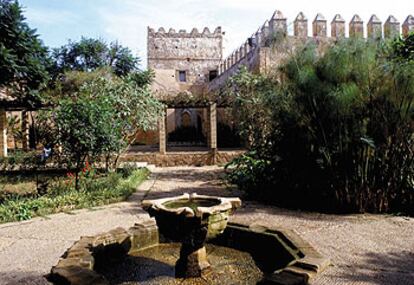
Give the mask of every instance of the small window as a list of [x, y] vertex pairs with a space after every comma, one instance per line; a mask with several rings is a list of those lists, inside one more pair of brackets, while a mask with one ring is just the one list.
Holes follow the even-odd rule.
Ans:
[[217, 70], [213, 70], [209, 71], [209, 81], [211, 81], [215, 78], [216, 78], [218, 74]]
[[188, 81], [186, 79], [186, 71], [181, 71], [177, 72], [179, 73], [179, 80], [180, 82], [184, 82]]

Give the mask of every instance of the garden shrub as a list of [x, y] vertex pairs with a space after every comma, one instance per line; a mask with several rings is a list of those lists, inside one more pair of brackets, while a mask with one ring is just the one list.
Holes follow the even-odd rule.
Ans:
[[396, 41], [375, 43], [362, 40], [343, 40], [330, 47], [321, 55], [312, 44], [306, 45], [290, 58], [274, 75], [253, 75], [243, 70], [231, 80], [228, 90], [235, 98], [235, 109], [251, 148], [255, 153], [232, 162], [234, 169], [228, 178], [253, 197], [280, 205], [290, 207], [335, 212], [401, 212], [414, 214], [414, 62], [409, 54], [403, 52], [412, 49], [413, 35]]
[[6, 157], [0, 157], [0, 171], [11, 170], [19, 169], [20, 170], [31, 170], [37, 167], [38, 167], [39, 161], [39, 155], [35, 152], [37, 151], [23, 151], [17, 150], [13, 152], [12, 152]]
[[56, 179], [52, 182], [48, 191], [45, 195], [41, 196], [36, 195], [20, 197], [17, 195], [10, 195], [4, 198], [0, 203], [0, 223], [25, 220], [38, 216], [84, 208], [99, 206], [124, 200], [136, 191], [138, 185], [148, 176], [148, 169], [136, 169], [128, 177], [123, 178], [121, 173], [112, 172], [104, 176], [96, 176], [92, 179], [85, 176], [81, 176], [80, 181], [80, 188], [76, 191], [73, 179]]

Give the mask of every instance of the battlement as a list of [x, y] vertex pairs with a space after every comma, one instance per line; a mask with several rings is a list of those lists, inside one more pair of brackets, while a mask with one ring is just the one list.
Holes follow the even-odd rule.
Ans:
[[222, 60], [223, 42], [223, 33], [220, 26], [213, 31], [206, 27], [201, 31], [195, 28], [188, 32], [183, 29], [177, 31], [171, 28], [167, 31], [161, 26], [157, 31], [148, 26], [147, 43], [147, 51], [148, 68], [154, 70], [155, 74], [155, 78], [152, 87], [155, 92], [171, 95], [186, 92], [201, 94], [210, 78], [216, 76], [218, 72], [218, 66]]
[[201, 38], [222, 37], [223, 34], [220, 26], [216, 27], [214, 31], [212, 33], [208, 27], [202, 28], [204, 29], [200, 32], [197, 28], [193, 28], [189, 33], [185, 29], [181, 29], [177, 31], [175, 29], [171, 28], [167, 31], [162, 27], [158, 28], [157, 32], [154, 28], [148, 27], [148, 35], [152, 37], [169, 38]]
[[[297, 42], [314, 41], [318, 43], [322, 43], [334, 41], [346, 37], [346, 29], [348, 26], [348, 33], [350, 38], [364, 38], [364, 21], [357, 15], [353, 16], [348, 25], [340, 14], [336, 14], [330, 24], [330, 35], [328, 35], [328, 24], [326, 18], [319, 12], [312, 22], [312, 31], [308, 32], [308, 19], [301, 11], [293, 21], [293, 35], [289, 35], [288, 30], [288, 24], [287, 20], [280, 11], [276, 10], [270, 19], [268, 20], [239, 47], [232, 52], [229, 56], [222, 61], [219, 67], [219, 75], [211, 84], [210, 89], [215, 89], [215, 87], [220, 85], [229, 77], [235, 73], [240, 65], [245, 65], [250, 66], [259, 64], [258, 53], [261, 48], [270, 46], [272, 42], [280, 41], [287, 37], [291, 42]], [[393, 38], [401, 34], [401, 29], [404, 36], [414, 31], [414, 18], [411, 14], [407, 17], [401, 26], [399, 21], [392, 15], [388, 17], [383, 25], [381, 21], [376, 15], [372, 15], [366, 25], [367, 29], [366, 35], [367, 39], [376, 40], [384, 38]], [[257, 63], [252, 63], [255, 59]]]

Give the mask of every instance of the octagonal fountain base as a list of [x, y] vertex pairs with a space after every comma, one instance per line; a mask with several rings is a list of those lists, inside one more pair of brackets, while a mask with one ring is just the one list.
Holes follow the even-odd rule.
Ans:
[[47, 279], [56, 284], [90, 285], [127, 284], [286, 284], [305, 284], [328, 265], [329, 261], [318, 253], [313, 247], [294, 232], [290, 230], [275, 228], [268, 228], [255, 224], [249, 226], [229, 222], [224, 232], [219, 236], [209, 241], [206, 245], [206, 254], [212, 267], [199, 278], [175, 278], [175, 262], [179, 256], [180, 245], [174, 242], [170, 242], [161, 235], [154, 220], [148, 220], [127, 230], [120, 228], [94, 236], [83, 237], [64, 253], [57, 265], [53, 267]]

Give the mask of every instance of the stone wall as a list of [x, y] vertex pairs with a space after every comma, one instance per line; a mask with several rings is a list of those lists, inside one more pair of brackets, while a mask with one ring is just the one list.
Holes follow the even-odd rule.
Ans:
[[[198, 94], [202, 93], [209, 79], [209, 71], [217, 70], [222, 58], [222, 41], [223, 35], [220, 27], [218, 27], [212, 32], [206, 27], [201, 33], [195, 28], [189, 33], [184, 30], [177, 31], [170, 29], [167, 33], [163, 28], [159, 28], [157, 32], [153, 29], [148, 27], [148, 37], [147, 41], [148, 57], [148, 67], [155, 71], [155, 79], [152, 87], [153, 91], [161, 96], [170, 95], [174, 95], [178, 93], [187, 92]], [[186, 82], [180, 82], [178, 71], [186, 71]]]
[[[339, 14], [335, 15], [330, 24], [332, 33], [328, 36], [327, 30], [328, 22], [322, 14], [318, 13], [312, 22], [312, 31], [308, 31], [308, 19], [301, 11], [293, 22], [293, 35], [289, 35], [287, 29], [287, 20], [280, 11], [275, 11], [272, 17], [261, 26], [258, 30], [227, 57], [220, 64], [218, 77], [209, 83], [207, 90], [211, 92], [216, 90], [223, 86], [227, 79], [239, 71], [241, 66], [246, 66], [249, 71], [266, 73], [274, 67], [278, 65], [302, 43], [312, 41], [316, 43], [321, 51], [330, 44], [346, 36], [345, 31], [347, 26], [345, 21]], [[388, 17], [384, 24], [381, 21], [376, 15], [372, 15], [366, 25], [367, 31], [367, 39], [376, 40], [383, 38], [393, 38], [400, 35], [400, 22], [392, 15]], [[354, 15], [348, 25], [349, 37], [364, 37], [364, 22], [358, 15]], [[402, 25], [402, 34], [405, 35], [414, 31], [414, 17], [410, 14]]]
[[178, 152], [167, 152], [163, 154], [156, 152], [151, 153], [147, 152], [128, 154], [120, 158], [120, 161], [128, 162], [129, 161], [136, 161], [145, 162], [159, 166], [184, 166], [193, 165], [197, 166], [212, 165], [218, 164], [219, 165], [223, 165], [229, 162], [235, 158], [245, 153], [245, 150], [233, 150], [231, 151], [218, 151], [214, 152], [206, 151]]

